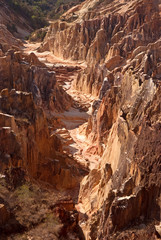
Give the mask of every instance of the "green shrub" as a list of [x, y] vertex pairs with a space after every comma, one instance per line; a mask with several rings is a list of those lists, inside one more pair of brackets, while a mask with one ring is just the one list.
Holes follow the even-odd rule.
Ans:
[[48, 25], [48, 21], [46, 19], [48, 18], [55, 19], [59, 18], [62, 13], [65, 11], [60, 8], [60, 9], [58, 8], [62, 5], [64, 5], [66, 10], [72, 6], [77, 4], [80, 2], [85, 1], [83, 0], [7, 0], [8, 4], [17, 12], [28, 20], [31, 26], [35, 29], [41, 28]]
[[34, 197], [34, 194], [32, 190], [31, 192], [29, 185], [25, 184], [20, 187], [16, 189], [15, 193], [20, 201], [27, 200], [28, 198], [28, 200]]
[[[20, 1], [14, 0], [9, 0], [8, 4], [17, 12], [21, 15], [22, 14], [29, 22], [31, 26], [35, 29], [37, 29], [48, 25], [48, 23], [46, 19], [46, 17], [41, 8], [41, 4], [39, 7], [39, 2], [31, 0], [32, 1], [28, 1], [18, 0]], [[43, 6], [44, 8], [44, 5]]]

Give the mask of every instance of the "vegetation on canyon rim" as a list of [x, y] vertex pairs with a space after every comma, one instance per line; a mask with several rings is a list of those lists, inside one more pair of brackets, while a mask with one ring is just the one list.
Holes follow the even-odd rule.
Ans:
[[[75, 5], [84, 0], [8, 0], [8, 4], [17, 12], [24, 17], [27, 18], [32, 28], [37, 29], [45, 26], [49, 24], [48, 23], [47, 19], [54, 19], [58, 18], [61, 14], [72, 6]], [[13, 26], [9, 26], [13, 32]]]

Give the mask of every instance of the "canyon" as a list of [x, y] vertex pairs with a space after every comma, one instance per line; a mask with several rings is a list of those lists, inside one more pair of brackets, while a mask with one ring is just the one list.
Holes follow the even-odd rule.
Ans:
[[[62, 15], [59, 20], [51, 21], [43, 42], [36, 43], [26, 42], [17, 38], [10, 33], [6, 26], [8, 19], [4, 20], [4, 11], [0, 27], [0, 217], [0, 229], [1, 239], [33, 239], [37, 240], [42, 239], [51, 240], [55, 239], [118, 240], [139, 240], [143, 239], [156, 240], [161, 238], [161, 101], [161, 0], [123, 0], [119, 1], [113, 0], [87, 0], [73, 7]], [[25, 25], [22, 31], [31, 31], [30, 27]]]

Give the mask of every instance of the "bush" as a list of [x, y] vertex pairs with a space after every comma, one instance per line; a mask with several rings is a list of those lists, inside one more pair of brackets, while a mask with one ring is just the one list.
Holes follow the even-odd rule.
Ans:
[[[48, 17], [53, 19], [57, 19], [64, 11], [63, 9], [68, 9], [74, 5], [79, 4], [77, 3], [81, 2], [85, 0], [7, 0], [8, 4], [17, 12], [28, 20], [31, 26], [35, 29], [41, 28], [48, 25], [48, 21], [46, 20]], [[59, 7], [63, 5], [64, 7], [62, 8]]]
[[[27, 19], [32, 27], [35, 29], [37, 29], [48, 25], [48, 23], [46, 19], [46, 17], [41, 8], [41, 4], [39, 7], [39, 2], [31, 0], [25, 1], [25, 2], [22, 0], [16, 1], [18, 0], [9, 0], [8, 4], [17, 12], [21, 15], [22, 13], [23, 15], [23, 17], [27, 18]], [[43, 7], [45, 6], [44, 4]]]
[[17, 196], [20, 201], [32, 199], [34, 197], [34, 193], [30, 190], [30, 187], [26, 184], [23, 185], [16, 190], [15, 192]]

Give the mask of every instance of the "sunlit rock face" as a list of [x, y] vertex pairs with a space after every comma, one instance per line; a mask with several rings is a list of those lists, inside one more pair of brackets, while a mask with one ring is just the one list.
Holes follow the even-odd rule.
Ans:
[[[160, 184], [161, 144], [159, 140], [161, 136], [160, 103], [161, 53], [161, 38], [160, 1], [102, 1], [98, 2], [92, 1], [86, 1], [75, 9], [67, 12], [64, 16], [65, 22], [56, 22], [51, 25], [40, 51], [45, 49], [52, 51], [55, 55], [65, 59], [72, 59], [78, 61], [83, 61], [87, 64], [87, 68], [80, 72], [74, 84], [75, 88], [98, 97], [93, 105], [92, 114], [88, 121], [86, 135], [96, 147], [100, 160], [97, 167], [90, 172], [82, 181], [79, 195], [81, 204], [89, 216], [89, 239], [130, 239], [135, 239], [137, 232], [132, 237], [131, 232], [118, 233], [132, 224], [137, 225], [144, 223], [150, 218], [159, 221], [160, 203], [159, 199], [160, 191]], [[138, 230], [138, 239], [142, 239], [143, 234], [150, 239], [154, 239], [154, 229], [150, 236], [147, 224], [142, 231]], [[77, 15], [77, 19], [73, 21], [70, 13]]]
[[18, 91], [32, 92], [34, 100], [36, 104], [42, 106], [43, 103], [50, 109], [59, 111], [68, 109], [72, 104], [72, 99], [62, 88], [58, 86], [55, 75], [55, 72], [48, 70], [43, 63], [40, 62], [34, 53], [27, 55], [22, 54], [19, 50], [15, 52], [13, 49], [5, 52], [5, 50], [3, 54], [0, 58], [0, 65], [1, 63], [0, 72], [1, 79], [0, 82], [0, 89], [6, 88], [20, 90]]
[[0, 167], [2, 171], [7, 167], [23, 167], [30, 178], [47, 182], [59, 190], [77, 187], [81, 181], [79, 196], [79, 206], [86, 215], [85, 231], [87, 239], [96, 240], [108, 239], [118, 240], [125, 239], [130, 240], [157, 239], [154, 225], [160, 223], [161, 157], [161, 89], [160, 85], [161, 77], [161, 38], [160, 1], [146, 1], [142, 0], [128, 1], [116, 1], [112, 0], [96, 1], [88, 0], [68, 11], [60, 20], [52, 23], [39, 51], [51, 50], [55, 56], [67, 60], [80, 61], [85, 67], [79, 73], [73, 84], [76, 89], [85, 93], [91, 94], [97, 98], [92, 107], [92, 112], [85, 130], [87, 139], [93, 144], [100, 159], [93, 169], [81, 180], [84, 173], [78, 163], [74, 162], [72, 157], [63, 154], [61, 140], [49, 131], [47, 117], [42, 107], [55, 112], [66, 110], [73, 104], [72, 99], [57, 83], [54, 72], [47, 69], [37, 58], [34, 54], [26, 56], [19, 52], [17, 42], [13, 39], [15, 46], [10, 51], [8, 45], [2, 44], [0, 52], [0, 137], [1, 141], [0, 152], [1, 162]]
[[[106, 74], [102, 75], [102, 79], [107, 78], [109, 83], [107, 87], [106, 93], [103, 93], [104, 80], [101, 89], [99, 84], [97, 84], [100, 93], [99, 98], [93, 106], [93, 113], [88, 122], [87, 135], [96, 145], [101, 158], [94, 175], [92, 170], [88, 176], [81, 182], [80, 201], [90, 215], [89, 226], [89, 234], [92, 239], [125, 239], [135, 239], [136, 235], [140, 239], [145, 236], [151, 239], [155, 238], [154, 228], [151, 234], [148, 233], [148, 225], [145, 224], [144, 229], [131, 233], [130, 226], [146, 223], [148, 219], [154, 219], [160, 222], [160, 203], [159, 199], [161, 186], [160, 183], [161, 176], [160, 172], [161, 160], [161, 144], [160, 140], [161, 134], [160, 107], [161, 107], [159, 98], [160, 92], [160, 27], [156, 28], [160, 22], [159, 11], [159, 3], [153, 2], [147, 4], [141, 1], [133, 6], [133, 13], [128, 9], [129, 16], [126, 21], [121, 27], [126, 26], [123, 32], [117, 32], [111, 37], [109, 50], [107, 55], [102, 62], [103, 69], [104, 65], [107, 67]], [[108, 77], [107, 70], [111, 72], [113, 78]], [[92, 185], [93, 179], [97, 179], [96, 184]], [[86, 196], [88, 189], [91, 194]], [[97, 74], [92, 78], [97, 80]], [[80, 77], [76, 80], [79, 80], [84, 83]], [[125, 227], [130, 229], [124, 232]], [[149, 34], [145, 31], [149, 28]], [[143, 16], [145, 11], [147, 16]], [[140, 20], [136, 20], [138, 15]], [[82, 79], [87, 79], [85, 75]], [[90, 78], [85, 82], [90, 82]]]
[[[148, 64], [152, 64], [151, 70], [151, 74], [159, 76], [160, 74], [160, 64], [156, 63], [155, 53], [150, 44], [156, 41], [160, 38], [160, 30], [159, 1], [149, 1], [148, 3], [144, 1], [129, 1], [128, 3], [125, 1], [104, 1], [98, 2], [90, 1], [86, 1], [73, 13], [78, 16], [77, 20], [68, 22], [64, 21], [57, 21], [51, 24], [43, 44], [40, 48], [40, 51], [48, 50], [52, 51], [55, 55], [65, 59], [72, 59], [78, 61], [85, 61], [88, 67], [79, 75], [76, 81], [76, 88], [78, 89], [94, 95], [98, 95], [105, 74], [107, 70], [114, 72], [119, 71], [119, 68], [130, 64], [134, 67], [139, 65], [144, 56], [150, 48], [152, 52], [149, 56], [144, 58], [145, 66], [144, 72], [147, 73]], [[71, 12], [70, 11], [66, 13], [66, 20], [68, 15], [70, 16]], [[153, 57], [149, 57], [152, 53]], [[151, 58], [151, 63], [149, 62]]]

